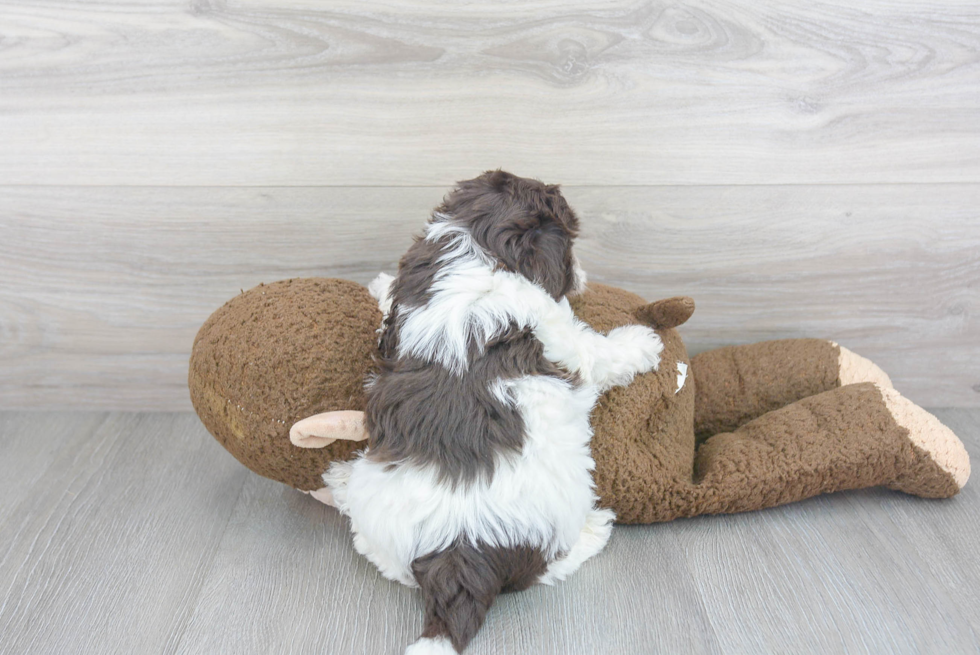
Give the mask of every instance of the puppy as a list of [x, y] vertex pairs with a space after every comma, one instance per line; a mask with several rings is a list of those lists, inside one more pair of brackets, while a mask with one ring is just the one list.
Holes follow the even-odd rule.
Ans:
[[369, 448], [354, 462], [335, 464], [324, 476], [339, 509], [350, 517], [355, 547], [389, 578], [422, 589], [426, 610], [424, 633], [406, 652], [414, 655], [461, 652], [478, 630], [498, 593], [562, 580], [606, 545], [615, 515], [597, 508], [592, 479], [590, 413], [602, 391], [657, 367], [663, 344], [653, 331], [640, 325], [617, 328], [604, 337], [575, 318], [566, 297], [584, 287], [585, 278], [572, 251], [579, 222], [556, 187], [496, 170], [457, 185], [432, 216], [423, 233], [400, 261], [397, 277], [380, 300], [387, 313], [380, 339], [380, 372], [368, 385], [366, 422]]

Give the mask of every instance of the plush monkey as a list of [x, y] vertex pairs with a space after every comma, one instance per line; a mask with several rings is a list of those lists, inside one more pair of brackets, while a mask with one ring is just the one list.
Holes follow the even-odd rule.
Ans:
[[[739, 512], [778, 505], [833, 491], [884, 486], [921, 497], [944, 498], [955, 495], [969, 479], [970, 461], [962, 442], [940, 420], [895, 392], [887, 375], [871, 362], [830, 341], [814, 339], [783, 340], [720, 348], [690, 358], [676, 328], [691, 316], [695, 306], [690, 298], [673, 298], [650, 303], [630, 292], [596, 283], [571, 302], [578, 317], [600, 332], [635, 322], [656, 329], [665, 345], [658, 368], [604, 394], [592, 414], [594, 477], [601, 505], [614, 510], [620, 523], [649, 523], [708, 513]], [[207, 320], [195, 338], [189, 376], [191, 400], [206, 428], [249, 469], [330, 502], [321, 477], [333, 460], [349, 458], [363, 446], [364, 379], [372, 370], [383, 311], [365, 287], [346, 280], [309, 277], [261, 285], [230, 300]]]

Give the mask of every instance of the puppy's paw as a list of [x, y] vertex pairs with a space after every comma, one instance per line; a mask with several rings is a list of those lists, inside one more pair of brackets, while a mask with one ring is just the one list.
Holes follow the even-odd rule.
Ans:
[[603, 346], [596, 354], [591, 380], [602, 392], [616, 386], [627, 385], [636, 374], [648, 372], [658, 367], [663, 346], [660, 337], [650, 328], [637, 325], [618, 327], [611, 331], [605, 339]]
[[348, 461], [339, 461], [332, 463], [328, 470], [321, 476], [325, 484], [325, 489], [321, 489], [318, 493], [322, 492], [329, 493], [331, 502], [327, 503], [335, 507], [343, 514], [348, 514], [347, 499], [347, 488], [353, 469], [352, 463]]
[[577, 541], [564, 556], [551, 562], [543, 576], [537, 581], [542, 584], [552, 585], [557, 582], [565, 579], [579, 568], [584, 562], [598, 553], [604, 548], [610, 537], [615, 519], [615, 515], [610, 509], [596, 509], [589, 513]]
[[582, 531], [582, 538], [590, 535], [596, 553], [602, 550], [608, 541], [611, 534], [615, 518], [615, 514], [612, 510], [606, 509], [597, 509], [590, 512], [586, 519], [586, 523]]
[[621, 351], [621, 356], [627, 365], [632, 365], [632, 373], [644, 373], [656, 369], [659, 364], [661, 354], [663, 350], [663, 344], [658, 334], [649, 327], [637, 325], [630, 325], [614, 329], [609, 333], [609, 337]]

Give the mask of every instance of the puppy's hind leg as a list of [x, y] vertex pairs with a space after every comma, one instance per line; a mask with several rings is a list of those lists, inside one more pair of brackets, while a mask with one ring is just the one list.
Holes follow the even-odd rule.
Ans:
[[578, 540], [564, 556], [550, 563], [544, 575], [539, 579], [539, 583], [551, 585], [566, 578], [573, 573], [587, 560], [602, 550], [610, 537], [615, 516], [611, 510], [604, 509], [590, 511]]
[[329, 504], [337, 508], [342, 514], [349, 515], [347, 500], [347, 486], [350, 479], [353, 468], [351, 462], [344, 461], [334, 462], [326, 472], [321, 476], [325, 484], [325, 488], [319, 492], [329, 493], [330, 500]]

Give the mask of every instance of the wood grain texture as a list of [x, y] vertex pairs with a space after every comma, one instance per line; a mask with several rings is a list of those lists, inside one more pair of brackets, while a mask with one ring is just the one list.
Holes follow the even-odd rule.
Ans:
[[[248, 472], [211, 440], [193, 415], [104, 415], [93, 432], [91, 414], [68, 413], [52, 417], [37, 413], [4, 418], [0, 440], [4, 461], [17, 468], [27, 465], [40, 452], [48, 466], [30, 479], [19, 479], [13, 495], [4, 494], [0, 503], [0, 653], [159, 653], [179, 636]], [[42, 443], [49, 438], [57, 450]]]
[[363, 653], [376, 652], [379, 638], [371, 624], [379, 623], [387, 635], [421, 630], [421, 620], [411, 591], [382, 579], [376, 569], [351, 549], [346, 522], [338, 513], [301, 494], [269, 480], [250, 475], [216, 554], [213, 566], [202, 583], [202, 594], [176, 651], [180, 653], [229, 653], [310, 652]]
[[36, 480], [40, 479], [61, 453], [76, 449], [90, 438], [106, 417], [102, 414], [91, 412], [71, 416], [70, 424], [63, 415], [47, 413], [0, 413], [0, 475], [0, 525], [7, 525], [7, 520], [21, 502], [32, 494]]
[[[177, 652], [183, 654], [243, 653], [257, 655], [274, 652], [305, 653], [398, 653], [422, 631], [423, 606], [416, 591], [386, 580], [351, 548], [348, 524], [337, 512], [274, 482], [252, 476], [235, 511]], [[649, 550], [650, 535], [635, 532], [615, 538], [608, 549], [611, 561], [637, 561], [636, 576], [608, 583], [609, 568], [587, 566], [576, 577], [557, 587], [536, 587], [524, 593], [503, 596], [466, 654], [523, 655], [533, 653], [637, 653], [656, 643], [658, 652], [717, 653], [717, 644], [681, 552], [671, 546]], [[654, 580], [670, 577], [671, 585], [659, 589]], [[648, 595], [656, 600], [637, 602]]]
[[[385, 580], [351, 546], [347, 520], [307, 496], [246, 472], [211, 439], [192, 414], [137, 414], [0, 412], [0, 601], [0, 653], [208, 653], [400, 653], [421, 631], [422, 607], [417, 592]], [[777, 508], [731, 516], [702, 517], [649, 526], [617, 526], [606, 549], [563, 584], [499, 597], [467, 655], [539, 655], [647, 653], [980, 653], [980, 550], [980, 489], [974, 481], [952, 500], [930, 501], [884, 490], [839, 493]], [[980, 452], [980, 409], [933, 410], [975, 453]]]
[[[433, 188], [357, 189], [309, 188], [0, 188], [0, 408], [189, 409], [185, 372], [194, 334], [209, 314], [236, 294], [259, 283], [300, 276], [337, 276], [367, 283], [380, 270], [395, 271], [396, 262], [445, 190]], [[593, 281], [619, 285], [652, 299], [684, 294], [694, 297], [699, 308], [681, 331], [692, 353], [727, 344], [791, 337], [831, 338], [881, 364], [904, 394], [922, 405], [977, 406], [980, 399], [980, 185], [844, 186], [690, 187], [568, 187], [564, 192], [583, 220], [579, 254]]]
[[0, 7], [0, 180], [7, 184], [169, 185], [446, 185], [475, 171], [498, 166], [571, 184], [748, 184], [980, 182], [980, 12], [969, 2], [787, 2], [771, 5], [693, 0], [682, 4], [629, 0], [607, 3], [549, 0], [524, 3], [419, 2], [409, 3], [242, 0], [128, 1], [5, 0]]

